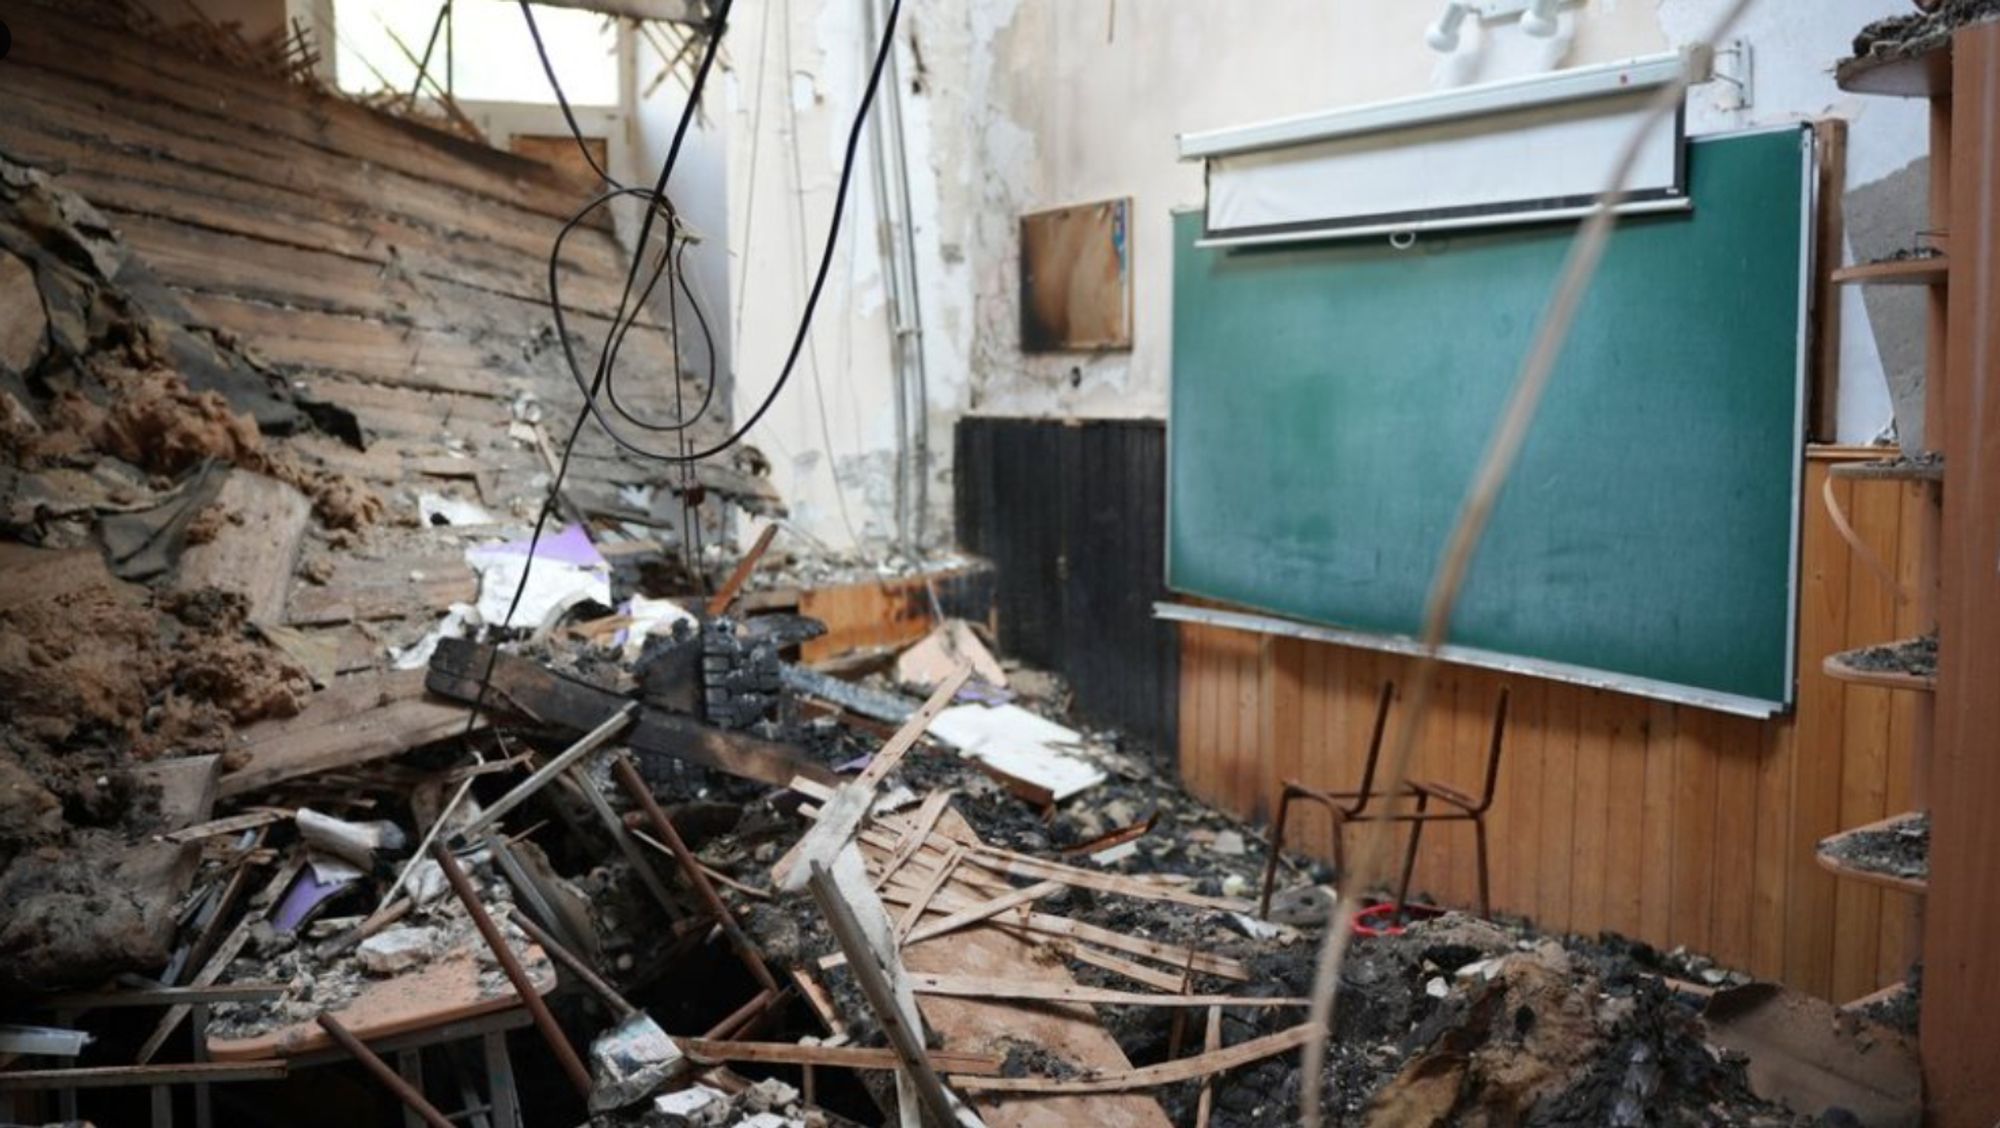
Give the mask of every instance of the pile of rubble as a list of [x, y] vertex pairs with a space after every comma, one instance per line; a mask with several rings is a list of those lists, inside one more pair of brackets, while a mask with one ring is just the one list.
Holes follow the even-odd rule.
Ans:
[[[1266, 857], [1258, 832], [1186, 796], [1151, 751], [1074, 725], [1060, 680], [997, 660], [986, 624], [944, 614], [979, 588], [960, 561], [913, 568], [898, 613], [922, 601], [924, 630], [808, 661], [846, 626], [812, 618], [785, 592], [854, 570], [793, 560], [759, 579], [767, 535], [739, 558], [666, 563], [618, 522], [583, 515], [533, 541], [467, 499], [424, 493], [395, 529], [377, 529], [393, 505], [294, 450], [293, 438], [343, 421], [309, 409], [238, 343], [197, 328], [84, 204], [30, 170], [0, 166], [0, 299], [39, 318], [0, 342], [1, 547], [0, 743], [0, 1092], [20, 1123], [194, 1109], [197, 1122], [296, 1124], [381, 1122], [400, 1105], [430, 1124], [449, 1123], [440, 1103], [487, 1124], [792, 1126], [867, 1123], [1291, 1124], [1310, 1082], [1341, 1123], [1779, 1124], [1843, 1108], [1871, 1123], [1897, 1123], [1898, 1074], [1859, 1094], [1798, 1085], [1772, 1016], [1807, 1004], [1614, 939], [1579, 941], [1447, 914], [1354, 945], [1342, 970], [1325, 1076], [1301, 1077], [1313, 969], [1339, 875], [1299, 857], [1267, 920], [1248, 901]], [[1908, 1045], [1858, 1017], [1814, 1014], [1815, 1052], [1901, 1062]], [[436, 582], [421, 552], [468, 571], [386, 636], [353, 607]], [[317, 590], [343, 630], [307, 631], [270, 609]], [[395, 582], [380, 589], [328, 582], [362, 557]]]

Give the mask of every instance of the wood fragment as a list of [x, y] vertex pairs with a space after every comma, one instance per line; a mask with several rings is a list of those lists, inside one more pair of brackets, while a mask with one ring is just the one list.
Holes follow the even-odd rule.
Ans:
[[[628, 727], [639, 705], [632, 701], [596, 726], [566, 749], [550, 759], [527, 778], [485, 808], [475, 820], [460, 832], [465, 841], [477, 840], [509, 812], [535, 795], [552, 780], [615, 738]], [[427, 840], [423, 848], [427, 850], [429, 845]]]
[[[677, 1040], [683, 1051], [699, 1063], [746, 1062], [811, 1066], [815, 1065], [865, 1070], [894, 1070], [901, 1064], [893, 1049], [762, 1042], [741, 1042], [683, 1038]], [[990, 1076], [999, 1074], [1004, 1061], [995, 1055], [957, 1053], [931, 1050], [926, 1054], [934, 1068], [971, 1076]]]
[[926, 843], [953, 794], [948, 790], [939, 790], [926, 797], [915, 818], [913, 825], [905, 832], [888, 861], [880, 868], [872, 883], [878, 891]]
[[1061, 1079], [1045, 1077], [985, 1078], [971, 1076], [953, 1077], [953, 1085], [967, 1092], [1070, 1094], [1116, 1092], [1155, 1087], [1210, 1076], [1303, 1046], [1313, 1036], [1314, 1024], [1306, 1023], [1281, 1032], [1210, 1053], [1104, 1076]]
[[838, 787], [815, 823], [773, 869], [774, 884], [794, 892], [802, 886], [809, 868], [801, 862], [829, 863], [853, 839], [871, 809], [878, 786], [922, 736], [938, 713], [948, 706], [971, 675], [971, 664], [963, 664], [937, 688], [920, 709], [905, 722], [858, 776]]
[[[978, 1122], [947, 1090], [940, 1075], [930, 1066], [921, 1029], [915, 1028], [915, 1008], [900, 1002], [890, 974], [901, 970], [892, 945], [879, 962], [861, 921], [841, 890], [831, 869], [814, 857], [805, 861], [808, 887], [821, 908], [829, 928], [849, 959], [851, 971], [900, 1061], [899, 1078], [915, 1091], [931, 1121], [939, 1125], [960, 1124], [962, 1115], [972, 1123]], [[884, 916], [877, 901], [874, 912]]]
[[[1214, 1074], [1203, 1079], [1197, 1102], [1195, 1128], [1208, 1128], [1211, 1120], [1214, 1094]], [[1209, 1008], [1204, 1043], [1204, 1054], [1213, 1055], [1221, 1049], [1221, 1030], [1223, 1011], [1220, 1006]]]
[[287, 1065], [276, 1060], [238, 1063], [191, 1063], [0, 1071], [0, 1092], [60, 1089], [77, 1089], [280, 1080], [286, 1076]]
[[1223, 995], [1157, 994], [1088, 987], [1080, 985], [1027, 981], [975, 976], [913, 974], [910, 978], [913, 989], [920, 994], [968, 998], [1013, 999], [1097, 1005], [1184, 1007], [1305, 1007], [1311, 1001], [1304, 998]]
[[713, 618], [726, 612], [772, 543], [778, 530], [778, 525], [774, 523], [767, 525], [751, 548], [737, 564], [725, 582], [708, 601], [705, 609], [708, 616]]
[[179, 844], [236, 833], [268, 825], [291, 817], [292, 811], [284, 808], [260, 807], [239, 814], [213, 820], [159, 835], [159, 841]]
[[950, 878], [964, 855], [963, 848], [955, 848], [940, 859], [922, 887], [906, 908], [904, 914], [896, 923], [895, 936], [899, 944], [905, 942], [913, 929], [942, 887]]

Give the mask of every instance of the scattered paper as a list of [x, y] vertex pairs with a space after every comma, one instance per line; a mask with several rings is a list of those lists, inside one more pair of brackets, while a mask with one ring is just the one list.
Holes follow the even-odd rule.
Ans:
[[498, 524], [499, 520], [481, 505], [442, 494], [426, 492], [418, 494], [418, 508], [424, 526], [472, 526]]
[[673, 600], [634, 596], [624, 611], [631, 622], [626, 629], [621, 647], [621, 655], [627, 664], [635, 663], [640, 657], [647, 639], [654, 636], [671, 637], [676, 623], [683, 622], [698, 626], [698, 618]]
[[[559, 534], [542, 538], [529, 567], [529, 543], [527, 539], [469, 548], [465, 560], [481, 578], [477, 610], [483, 622], [505, 627], [542, 629], [553, 623], [565, 610], [585, 601], [611, 607], [610, 567], [579, 525], [566, 526]], [[518, 588], [520, 603], [508, 616]], [[521, 586], [524, 571], [528, 579], [524, 590]]]
[[447, 638], [454, 639], [468, 638], [483, 621], [478, 609], [469, 604], [453, 603], [446, 616], [421, 639], [407, 647], [390, 649], [393, 668], [400, 670], [427, 668], [440, 641]]
[[940, 712], [929, 728], [930, 734], [1000, 773], [1044, 789], [1060, 802], [1106, 780], [1105, 771], [1067, 749], [1083, 741], [1080, 734], [1015, 705], [990, 706], [970, 704], [951, 707]]

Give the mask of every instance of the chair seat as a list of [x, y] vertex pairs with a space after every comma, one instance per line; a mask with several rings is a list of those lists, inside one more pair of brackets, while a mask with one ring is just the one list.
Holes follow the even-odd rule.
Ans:
[[1430, 781], [1414, 781], [1408, 785], [1414, 790], [1459, 807], [1468, 812], [1473, 811], [1478, 805], [1478, 801], [1461, 791], [1446, 784]]

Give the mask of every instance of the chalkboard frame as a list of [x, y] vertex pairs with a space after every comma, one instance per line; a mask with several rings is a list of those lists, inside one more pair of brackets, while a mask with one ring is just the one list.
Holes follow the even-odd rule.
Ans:
[[[1801, 195], [1791, 434], [1788, 545], [1781, 693], [1751, 694], [1641, 676], [1630, 672], [1448, 642], [1440, 654], [1446, 661], [1626, 693], [1761, 719], [1788, 712], [1796, 697], [1802, 513], [1811, 350], [1813, 286], [1819, 208], [1816, 139], [1809, 123], [1786, 124], [1689, 139], [1693, 147], [1779, 133], [1798, 139], [1798, 179]], [[1175, 574], [1175, 429], [1172, 419], [1177, 394], [1169, 394], [1166, 583], [1169, 592], [1204, 603], [1164, 602], [1156, 605], [1156, 615], [1165, 620], [1207, 624], [1279, 636], [1305, 638], [1394, 653], [1415, 654], [1423, 649], [1412, 634], [1360, 629], [1345, 624], [1302, 618], [1282, 609], [1218, 595], [1178, 581]], [[1182, 254], [1180, 230], [1186, 220], [1202, 223], [1196, 209], [1175, 209], [1175, 254]], [[1181, 379], [1180, 364], [1174, 364], [1173, 381]], [[1220, 247], [1214, 253], [1229, 253], [1232, 248]]]

